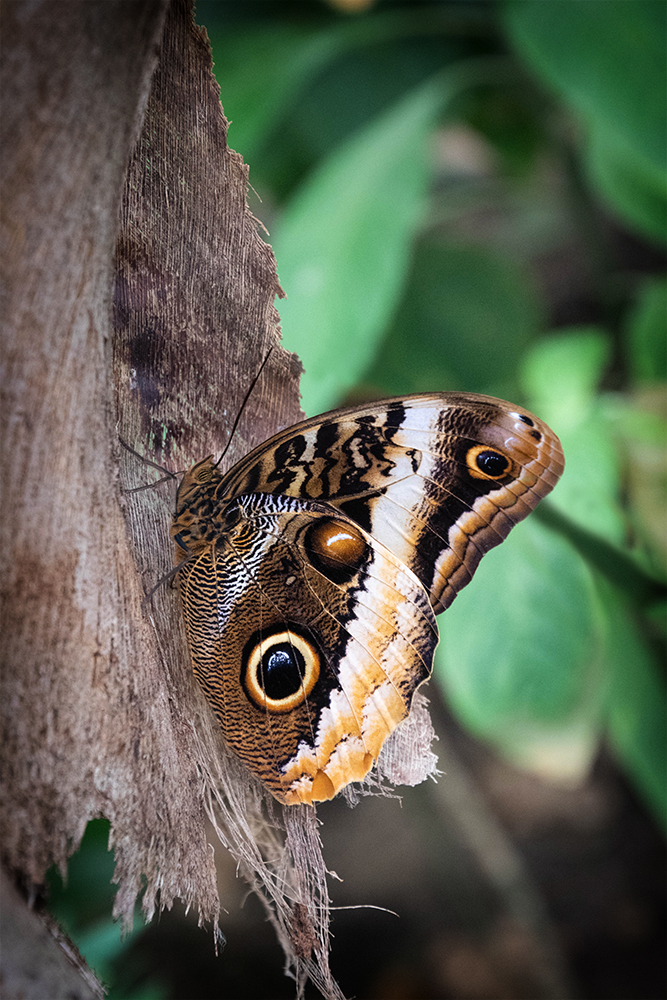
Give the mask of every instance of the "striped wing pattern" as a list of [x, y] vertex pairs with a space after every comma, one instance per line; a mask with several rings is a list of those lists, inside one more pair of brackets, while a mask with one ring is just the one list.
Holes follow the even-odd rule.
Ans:
[[[387, 736], [408, 713], [414, 691], [430, 674], [437, 636], [434, 614], [444, 610], [471, 578], [482, 555], [502, 540], [556, 484], [564, 465], [559, 439], [544, 423], [522, 408], [488, 397], [451, 393], [394, 399], [333, 412], [284, 430], [222, 475], [208, 458], [186, 473], [180, 487], [172, 532], [182, 564], [179, 578], [194, 670], [219, 720], [227, 741], [277, 798], [286, 803], [312, 802], [331, 797], [352, 780], [362, 780], [374, 763]], [[273, 681], [275, 663], [299, 667], [292, 688]]]
[[[487, 396], [448, 393], [389, 400], [363, 407], [340, 410], [285, 430], [246, 457], [226, 475], [223, 489], [229, 496], [249, 492], [268, 492], [303, 498], [322, 499], [342, 510], [413, 569], [427, 589], [436, 614], [446, 608], [463, 585], [469, 582], [481, 556], [507, 536], [511, 527], [523, 519], [554, 486], [564, 469], [561, 443], [548, 426], [526, 410]], [[513, 458], [511, 468], [502, 480], [471, 478], [464, 455], [477, 444], [498, 448]]]

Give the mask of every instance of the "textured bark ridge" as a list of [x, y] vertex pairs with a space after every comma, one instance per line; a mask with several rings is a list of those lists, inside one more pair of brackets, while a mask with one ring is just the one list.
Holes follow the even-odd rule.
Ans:
[[147, 917], [180, 897], [214, 922], [219, 911], [214, 865], [205, 825], [207, 813], [268, 907], [299, 985], [311, 974], [327, 996], [339, 995], [327, 971], [327, 895], [313, 809], [279, 810], [227, 751], [191, 674], [175, 590], [165, 584], [144, 607], [143, 597], [173, 564], [167, 532], [173, 503], [174, 481], [137, 493], [124, 492], [160, 475], [119, 443], [119, 436], [141, 454], [176, 471], [223, 447], [247, 389], [270, 348], [274, 348], [227, 455], [229, 461], [298, 416], [298, 361], [279, 348], [275, 295], [280, 294], [273, 257], [246, 205], [247, 169], [226, 144], [226, 128], [205, 33], [195, 27], [187, 0], [114, 0], [43, 4], [18, 0], [2, 7], [4, 45], [2, 147], [5, 259], [2, 405], [3, 583], [2, 638], [2, 802], [0, 835], [4, 864], [36, 884], [55, 860], [64, 869], [90, 818], [107, 816], [116, 858], [116, 914], [129, 924], [138, 892]]
[[[188, 2], [173, 0], [141, 133], [128, 171], [121, 214], [114, 307], [114, 373], [120, 438], [132, 447], [121, 454], [121, 480], [127, 490], [161, 478], [159, 472], [138, 458], [136, 452], [174, 472], [226, 447], [231, 426], [242, 409], [241, 420], [225, 458], [224, 469], [281, 427], [298, 421], [298, 359], [280, 349], [275, 296], [281, 295], [272, 252], [258, 235], [256, 222], [247, 208], [248, 169], [226, 143], [227, 126], [212, 73], [210, 50], [205, 32], [193, 25]], [[149, 614], [167, 684], [172, 694], [171, 723], [180, 741], [180, 785], [185, 766], [195, 767], [195, 774], [186, 773], [188, 796], [176, 796], [169, 805], [183, 848], [202, 836], [202, 794], [215, 830], [267, 907], [300, 990], [310, 976], [327, 997], [340, 995], [328, 972], [328, 896], [314, 809], [280, 809], [227, 749], [205, 700], [193, 678], [175, 590], [164, 585], [151, 597]], [[174, 507], [175, 481], [168, 479], [157, 488], [126, 494], [126, 518], [136, 560], [147, 592], [172, 569], [174, 555], [168, 532]], [[267, 366], [244, 406], [245, 395], [266, 357]], [[198, 885], [194, 896], [204, 914], [201, 891]]]
[[[257, 388], [250, 397], [226, 460], [231, 464], [278, 428], [299, 420], [298, 378], [301, 368], [297, 358], [278, 348], [278, 316], [273, 299], [281, 294], [272, 249], [259, 237], [257, 224], [247, 207], [248, 169], [241, 157], [227, 146], [227, 126], [212, 69], [210, 47], [204, 30], [195, 27], [186, 3], [171, 4], [159, 62], [153, 82], [142, 131], [130, 164], [124, 191], [117, 256], [114, 369], [121, 435], [154, 460], [179, 469], [223, 448], [250, 383], [270, 349], [274, 349]], [[131, 461], [139, 477], [147, 472]]]
[[16, 2], [2, 5], [2, 130], [3, 274], [2, 403], [3, 589], [1, 640], [2, 688], [2, 800], [0, 840], [6, 864], [38, 883], [53, 860], [64, 866], [92, 816], [107, 815], [114, 824], [124, 888], [121, 906], [129, 917], [129, 899], [138, 888], [141, 863], [148, 860], [147, 839], [156, 823], [156, 805], [142, 751], [159, 760], [155, 743], [147, 751], [131, 742], [144, 729], [145, 697], [158, 686], [138, 664], [143, 637], [131, 623], [140, 616], [141, 596], [118, 500], [115, 432], [112, 405], [110, 315], [119, 204], [127, 162], [146, 102], [167, 6], [160, 0], [133, 3], [106, 1], [63, 5]]

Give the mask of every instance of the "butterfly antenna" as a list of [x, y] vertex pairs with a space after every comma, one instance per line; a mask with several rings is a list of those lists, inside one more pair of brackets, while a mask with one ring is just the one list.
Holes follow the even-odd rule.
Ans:
[[248, 401], [260, 377], [264, 368], [270, 357], [274, 347], [270, 347], [246, 393], [234, 422], [225, 447], [217, 462], [215, 462], [214, 467], [218, 466], [225, 456], [231, 444], [233, 437], [245, 408]]
[[172, 472], [165, 467], [142, 455], [132, 447], [119, 436], [119, 442], [125, 449], [139, 459], [145, 464], [150, 466], [165, 474], [162, 478], [152, 483], [145, 484], [139, 487], [130, 489], [123, 491], [127, 494], [137, 493], [152, 488], [169, 479], [174, 479], [182, 473], [178, 472], [176, 473]]
[[155, 488], [157, 486], [175, 477], [175, 474], [171, 473], [170, 474], [162, 477], [154, 482], [148, 483], [138, 487], [127, 489], [123, 491], [126, 495], [133, 494]]
[[178, 573], [187, 563], [191, 561], [193, 556], [189, 555], [177, 565], [172, 568], [168, 573], [164, 574], [144, 597], [142, 601], [142, 610], [147, 611], [153, 596], [164, 584], [175, 578]]

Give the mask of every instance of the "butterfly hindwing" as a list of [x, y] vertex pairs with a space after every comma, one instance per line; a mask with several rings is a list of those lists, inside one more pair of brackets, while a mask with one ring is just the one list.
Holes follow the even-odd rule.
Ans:
[[352, 780], [361, 780], [373, 764], [386, 737], [408, 713], [415, 688], [429, 676], [438, 634], [431, 605], [419, 579], [381, 544], [375, 542], [335, 508], [298, 499], [254, 493], [237, 498], [231, 525], [229, 511], [214, 543], [203, 545], [181, 569], [180, 587], [195, 674], [219, 720], [227, 742], [278, 798], [287, 803], [310, 802], [331, 797]]

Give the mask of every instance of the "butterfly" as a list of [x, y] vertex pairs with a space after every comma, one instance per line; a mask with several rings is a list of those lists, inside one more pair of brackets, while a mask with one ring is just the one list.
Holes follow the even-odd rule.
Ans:
[[172, 531], [176, 547], [180, 591], [194, 673], [219, 721], [226, 742], [278, 800], [289, 805], [330, 799], [350, 782], [363, 780], [375, 763], [386, 738], [409, 713], [414, 692], [430, 675], [439, 633], [435, 618], [470, 581], [483, 554], [502, 541], [555, 485], [565, 466], [560, 441], [547, 425], [526, 410], [494, 398], [462, 393], [441, 393], [383, 400], [330, 412], [281, 431], [223, 474], [209, 456], [186, 472], [179, 487]]

